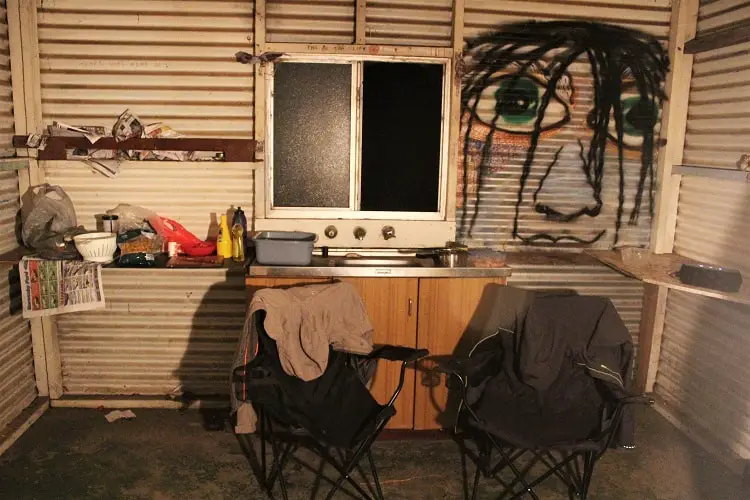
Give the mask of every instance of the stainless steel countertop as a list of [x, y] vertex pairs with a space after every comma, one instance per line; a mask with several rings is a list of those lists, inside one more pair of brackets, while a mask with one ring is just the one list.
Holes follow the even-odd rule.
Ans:
[[370, 267], [336, 266], [337, 257], [330, 257], [326, 258], [313, 256], [311, 266], [269, 266], [253, 264], [248, 267], [247, 277], [434, 277], [459, 277], [470, 278], [493, 277], [509, 277], [512, 271], [510, 267], [487, 268], [471, 267], [460, 267], [448, 268], [435, 266], [431, 259], [418, 259], [422, 265], [411, 267]]

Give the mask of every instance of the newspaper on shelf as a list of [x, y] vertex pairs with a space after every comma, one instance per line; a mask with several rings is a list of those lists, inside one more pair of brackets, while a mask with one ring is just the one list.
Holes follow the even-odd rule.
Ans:
[[47, 260], [24, 257], [19, 266], [23, 308], [23, 317], [28, 318], [104, 308], [105, 304], [101, 273], [101, 265], [89, 262], [64, 260]]

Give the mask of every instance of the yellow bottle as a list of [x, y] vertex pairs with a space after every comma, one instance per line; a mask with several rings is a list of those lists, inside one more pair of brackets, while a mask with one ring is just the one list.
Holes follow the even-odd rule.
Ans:
[[232, 259], [232, 239], [228, 224], [226, 215], [221, 215], [219, 228], [219, 232], [217, 240], [217, 255], [226, 259]]

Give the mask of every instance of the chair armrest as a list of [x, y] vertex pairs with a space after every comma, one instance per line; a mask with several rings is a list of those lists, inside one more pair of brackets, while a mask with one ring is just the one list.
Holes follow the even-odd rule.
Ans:
[[435, 364], [435, 370], [446, 374], [459, 376], [461, 378], [468, 375], [468, 368], [467, 364], [470, 358], [451, 355], [435, 355], [430, 357], [427, 359]]
[[425, 349], [417, 349], [403, 346], [383, 345], [376, 345], [373, 350], [367, 357], [371, 359], [382, 359], [407, 363], [415, 362], [429, 355], [429, 351]]

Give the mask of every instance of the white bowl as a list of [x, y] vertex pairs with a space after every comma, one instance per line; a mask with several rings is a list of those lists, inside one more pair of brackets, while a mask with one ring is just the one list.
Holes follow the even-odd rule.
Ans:
[[117, 249], [116, 240], [116, 234], [107, 232], [94, 232], [74, 236], [73, 240], [76, 248], [86, 261], [101, 263], [107, 263], [112, 262], [113, 256]]

